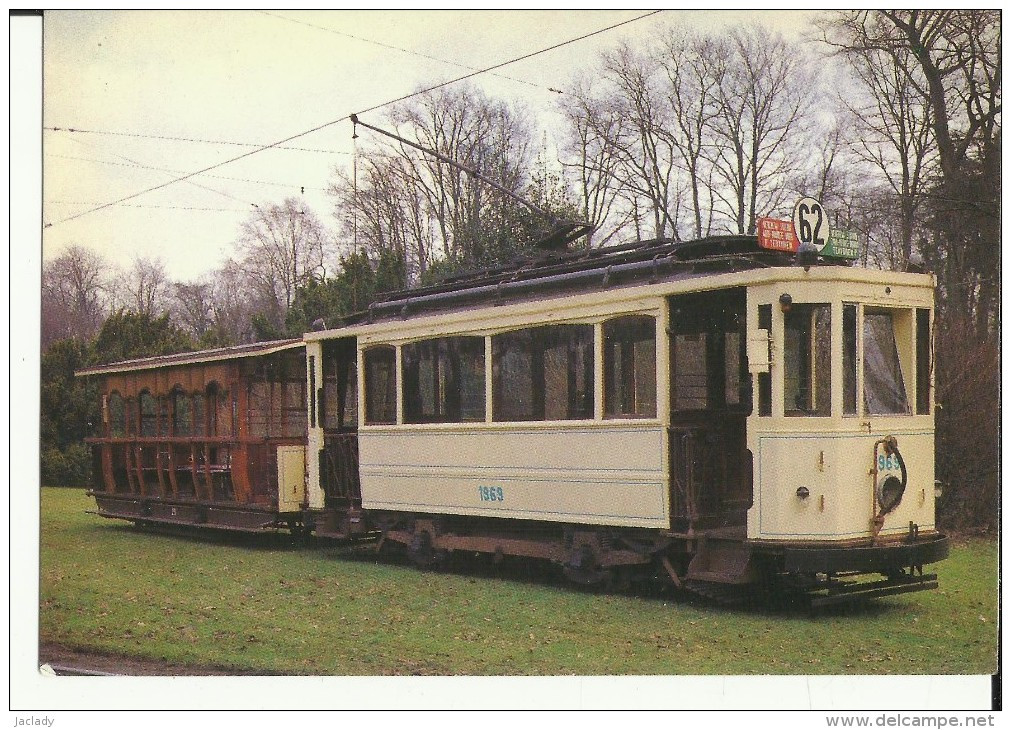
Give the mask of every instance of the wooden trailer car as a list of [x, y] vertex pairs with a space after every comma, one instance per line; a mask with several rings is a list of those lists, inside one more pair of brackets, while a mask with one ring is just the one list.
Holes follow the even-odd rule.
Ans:
[[304, 460], [307, 418], [304, 345], [301, 340], [286, 340], [128, 361], [84, 369], [77, 374], [101, 379], [101, 421], [97, 436], [88, 440], [93, 450], [93, 492], [100, 515], [146, 523], [181, 524], [255, 531], [285, 527], [299, 530], [304, 492]]

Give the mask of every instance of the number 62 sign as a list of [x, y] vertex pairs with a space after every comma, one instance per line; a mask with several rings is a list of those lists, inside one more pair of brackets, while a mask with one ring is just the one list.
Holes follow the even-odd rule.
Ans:
[[809, 197], [804, 197], [798, 201], [794, 208], [793, 215], [793, 225], [795, 234], [800, 244], [812, 244], [820, 253], [829, 240], [830, 228], [827, 214], [819, 200]]

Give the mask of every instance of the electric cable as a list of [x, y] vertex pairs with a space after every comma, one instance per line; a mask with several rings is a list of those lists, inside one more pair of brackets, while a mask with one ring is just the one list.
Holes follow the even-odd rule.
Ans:
[[[440, 58], [360, 36], [340, 31], [335, 29], [280, 15], [259, 9], [260, 14], [281, 20], [327, 32], [415, 56], [465, 69], [475, 70], [475, 68], [462, 63]], [[496, 77], [561, 94], [565, 92], [525, 80], [500, 74], [490, 74]]]
[[[344, 115], [237, 156], [117, 199], [57, 221], [45, 224], [45, 228], [71, 221], [169, 186], [247, 158], [269, 149], [274, 149], [293, 140], [301, 138], [330, 127], [338, 123], [349, 119], [351, 115]], [[524, 55], [432, 86], [362, 110], [356, 113], [362, 114], [374, 111], [432, 91], [545, 53], [655, 15], [664, 11], [657, 10], [642, 15]]]
[[[197, 138], [163, 135], [158, 135], [118, 131], [85, 129], [69, 127], [44, 126], [43, 130], [48, 131], [81, 134], [88, 134], [150, 139], [233, 146], [252, 147], [261, 147], [264, 143], [254, 143], [225, 140], [215, 140], [203, 138]], [[278, 146], [273, 149], [316, 153], [348, 155], [347, 151], [285, 146]]]

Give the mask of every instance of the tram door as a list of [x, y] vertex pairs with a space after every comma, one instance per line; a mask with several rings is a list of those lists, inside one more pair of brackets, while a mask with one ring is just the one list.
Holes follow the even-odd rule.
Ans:
[[746, 357], [746, 291], [740, 288], [669, 297], [670, 318], [671, 408], [670, 446], [671, 492], [675, 529], [688, 530], [745, 527], [747, 512], [752, 500], [752, 470], [746, 442], [746, 421], [752, 402]]
[[357, 358], [355, 337], [322, 341], [322, 393], [319, 399], [320, 422], [323, 426], [324, 447], [320, 454], [320, 475], [327, 508], [358, 508], [361, 504], [357, 431], [358, 417]]

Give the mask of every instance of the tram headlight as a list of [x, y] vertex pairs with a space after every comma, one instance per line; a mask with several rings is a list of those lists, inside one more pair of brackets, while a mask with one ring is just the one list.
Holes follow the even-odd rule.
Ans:
[[811, 243], [802, 243], [799, 248], [796, 257], [797, 264], [804, 267], [805, 271], [809, 270], [811, 266], [817, 262], [819, 252], [818, 248]]
[[939, 500], [943, 497], [945, 486], [940, 480], [934, 480], [934, 494], [935, 500]]

